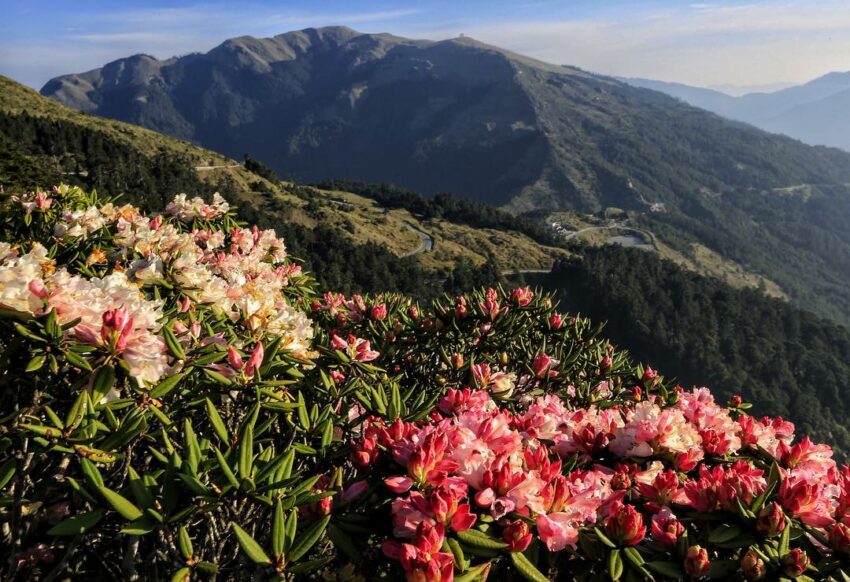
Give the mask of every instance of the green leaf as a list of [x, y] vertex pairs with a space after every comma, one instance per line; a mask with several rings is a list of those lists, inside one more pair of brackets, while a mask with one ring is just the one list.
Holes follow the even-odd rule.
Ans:
[[194, 554], [194, 551], [191, 539], [185, 527], [181, 525], [178, 530], [178, 546], [182, 555], [187, 559], [191, 559]]
[[708, 537], [708, 541], [713, 544], [721, 544], [729, 542], [743, 533], [743, 528], [737, 525], [721, 524], [712, 530]]
[[512, 563], [516, 569], [523, 577], [525, 579], [531, 582], [548, 582], [548, 578], [533, 565], [523, 553], [519, 552], [512, 552], [510, 555]]
[[254, 448], [253, 431], [251, 424], [246, 424], [239, 439], [239, 449], [238, 472], [239, 476], [243, 479], [250, 479], [253, 467], [253, 452]]
[[296, 561], [310, 550], [314, 544], [318, 541], [330, 521], [330, 516], [325, 516], [310, 525], [293, 543], [288, 554], [289, 561]]
[[187, 463], [193, 475], [197, 475], [199, 465], [201, 456], [201, 451], [190, 419], [186, 418], [184, 421], [184, 436], [186, 448], [186, 457]]
[[224, 456], [217, 447], [212, 447], [223, 474], [231, 486], [238, 489], [239, 483], [237, 479]]
[[143, 508], [150, 508], [155, 506], [155, 500], [153, 494], [145, 482], [132, 466], [128, 467], [129, 481], [130, 488], [137, 503]]
[[25, 369], [25, 372], [33, 372], [39, 370], [44, 364], [46, 360], [46, 356], [43, 354], [38, 354], [31, 359]]
[[609, 553], [607, 566], [610, 578], [615, 582], [621, 578], [624, 570], [624, 564], [622, 560], [620, 549], [614, 549]]
[[332, 524], [330, 524], [327, 529], [329, 538], [336, 548], [340, 550], [352, 561], [359, 562], [362, 558], [362, 552], [356, 546], [351, 537], [339, 528]]
[[161, 328], [162, 335], [170, 352], [175, 359], [180, 360], [185, 360], [186, 356], [183, 348], [178, 339], [171, 328], [170, 322]]
[[260, 545], [244, 530], [234, 522], [231, 522], [231, 526], [237, 538], [238, 543], [242, 549], [252, 561], [258, 564], [267, 564], [271, 563], [271, 559], [267, 555]]
[[114, 491], [104, 486], [101, 486], [97, 489], [110, 505], [125, 519], [129, 521], [135, 520], [142, 516], [142, 511], [126, 498]]
[[0, 491], [10, 482], [16, 471], [16, 460], [13, 458], [8, 458], [0, 467]]
[[309, 431], [310, 427], [310, 421], [306, 406], [305, 400], [302, 392], [299, 392], [297, 399], [298, 406], [297, 413], [300, 425], [306, 430]]
[[104, 482], [99, 470], [88, 458], [84, 457], [80, 459], [81, 468], [85, 477], [87, 482], [96, 488], [104, 487]]
[[183, 567], [178, 570], [171, 578], [171, 582], [189, 582], [191, 578], [191, 568], [187, 567]]
[[324, 557], [318, 558], [287, 567], [287, 571], [297, 575], [310, 573], [330, 563], [334, 559], [333, 555]]
[[89, 362], [83, 357], [71, 351], [66, 351], [64, 354], [65, 359], [72, 365], [85, 371], [92, 371], [92, 368]]
[[110, 365], [106, 365], [101, 367], [95, 372], [92, 384], [92, 399], [95, 403], [100, 402], [113, 387], [115, 378], [115, 369]]
[[104, 514], [104, 510], [96, 510], [90, 512], [79, 514], [69, 518], [52, 527], [47, 533], [52, 536], [72, 536], [79, 535], [91, 530], [100, 520]]
[[220, 415], [212, 402], [206, 397], [205, 402], [207, 413], [214, 431], [223, 444], [229, 444], [230, 440], [229, 434]]
[[184, 373], [180, 373], [170, 376], [163, 380], [148, 393], [153, 398], [162, 398], [172, 391], [186, 375], [185, 371]]
[[786, 525], [782, 532], [780, 537], [778, 551], [780, 558], [784, 556], [789, 552], [790, 544], [790, 540], [791, 528], [790, 524], [786, 524]]
[[285, 519], [282, 504], [279, 500], [275, 503], [272, 526], [272, 552], [274, 556], [280, 556], [284, 553], [284, 549], [286, 545]]
[[470, 568], [462, 574], [454, 576], [454, 582], [480, 582], [486, 579], [492, 565], [489, 561]]
[[474, 547], [498, 550], [507, 548], [508, 544], [502, 541], [477, 530], [472, 529], [461, 532], [457, 532], [457, 536], [463, 543]]

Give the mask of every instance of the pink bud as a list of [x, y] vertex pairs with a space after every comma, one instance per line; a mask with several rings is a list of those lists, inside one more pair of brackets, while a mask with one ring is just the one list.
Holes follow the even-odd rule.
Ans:
[[766, 567], [763, 560], [752, 550], [748, 550], [741, 559], [741, 568], [746, 579], [750, 581], [759, 581], [765, 578], [766, 574]]
[[264, 358], [264, 350], [262, 342], [258, 341], [254, 348], [252, 354], [246, 363], [244, 371], [246, 375], [250, 377], [254, 375], [255, 371], [262, 365]]
[[242, 356], [239, 353], [233, 346], [228, 346], [228, 350], [227, 357], [229, 365], [235, 370], [242, 370], [244, 364]]
[[803, 574], [808, 568], [811, 563], [811, 561], [805, 551], [800, 548], [794, 548], [781, 558], [781, 562], [784, 573], [791, 578], [795, 578]]
[[41, 279], [33, 279], [28, 285], [29, 291], [41, 299], [45, 299], [48, 295], [48, 291]]

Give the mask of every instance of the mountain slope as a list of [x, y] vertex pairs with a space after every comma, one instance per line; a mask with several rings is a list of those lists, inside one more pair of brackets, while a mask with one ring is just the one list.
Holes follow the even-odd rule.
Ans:
[[732, 119], [743, 121], [770, 132], [781, 133], [814, 145], [825, 145], [850, 150], [850, 122], [846, 114], [850, 105], [850, 72], [835, 72], [823, 76], [804, 84], [769, 93], [752, 93], [735, 97], [717, 91], [675, 83], [636, 78], [621, 79], [632, 85], [659, 91], [675, 97], [687, 103]]
[[[471, 216], [458, 216], [458, 221], [416, 215], [402, 208], [383, 209], [370, 199], [336, 190], [325, 190], [280, 182], [269, 172], [257, 173], [232, 159], [143, 128], [90, 115], [66, 108], [7, 78], [0, 76], [0, 188], [10, 192], [28, 191], [64, 181], [105, 192], [152, 209], [160, 208], [177, 193], [208, 194], [218, 190], [236, 205], [243, 216], [285, 235], [295, 256], [305, 259], [307, 268], [320, 270], [320, 279], [342, 291], [382, 290], [395, 288], [412, 292], [440, 292], [442, 279], [477, 281], [486, 276], [500, 280], [499, 270], [548, 269], [557, 258], [567, 255], [565, 250], [537, 242], [524, 231], [539, 239], [539, 234], [522, 226], [510, 215], [487, 208], [485, 213], [501, 215], [484, 224], [475, 218], [486, 209], [469, 208]], [[420, 233], [426, 233], [433, 241], [432, 252], [416, 252], [422, 243]]]

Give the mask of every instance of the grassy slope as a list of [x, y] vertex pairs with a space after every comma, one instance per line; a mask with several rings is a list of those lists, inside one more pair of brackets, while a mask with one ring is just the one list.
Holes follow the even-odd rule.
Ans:
[[[353, 194], [298, 187], [288, 183], [275, 184], [247, 170], [235, 161], [222, 155], [144, 128], [83, 113], [67, 108], [5, 77], [0, 76], [0, 110], [15, 115], [22, 113], [54, 119], [95, 130], [135, 148], [144, 155], [151, 157], [164, 151], [202, 168], [212, 166], [216, 168], [195, 170], [202, 180], [218, 181], [224, 175], [230, 179], [237, 203], [258, 207], [263, 213], [271, 213], [276, 220], [298, 223], [308, 227], [323, 223], [338, 227], [340, 235], [349, 239], [355, 244], [372, 242], [385, 247], [400, 256], [417, 248], [421, 242], [419, 236], [405, 227], [405, 223], [432, 235], [435, 240], [435, 252], [419, 254], [417, 258], [428, 268], [449, 267], [464, 258], [481, 265], [490, 257], [495, 257], [504, 269], [549, 268], [556, 258], [567, 253], [562, 249], [542, 247], [524, 235], [508, 231], [482, 230], [443, 221], [422, 221], [405, 210], [393, 210], [383, 215], [371, 200]], [[346, 205], [335, 204], [332, 200], [346, 200]]]

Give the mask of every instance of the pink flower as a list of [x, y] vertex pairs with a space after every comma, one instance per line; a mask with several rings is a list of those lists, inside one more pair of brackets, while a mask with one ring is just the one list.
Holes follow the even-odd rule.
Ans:
[[520, 307], [524, 307], [530, 304], [534, 296], [534, 292], [528, 287], [522, 287], [520, 288], [515, 288], [512, 292], [510, 298], [511, 302]]
[[380, 353], [371, 349], [370, 342], [364, 339], [349, 335], [347, 340], [342, 339], [339, 335], [333, 334], [331, 340], [331, 347], [335, 349], [343, 351], [353, 360], [361, 362], [368, 362], [374, 360], [380, 356]]

